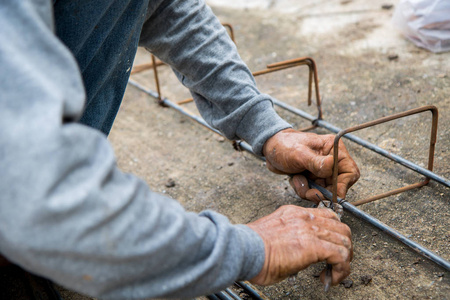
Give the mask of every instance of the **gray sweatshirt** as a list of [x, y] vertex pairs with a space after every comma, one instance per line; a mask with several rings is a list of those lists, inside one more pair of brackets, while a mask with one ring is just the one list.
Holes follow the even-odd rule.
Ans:
[[[145, 182], [118, 169], [112, 149], [103, 133], [79, 123], [61, 121], [81, 117], [85, 100], [85, 94], [77, 63], [72, 54], [54, 34], [52, 4], [50, 0], [7, 0], [0, 3], [0, 210], [0, 253], [24, 268], [77, 291], [97, 297], [112, 299], [134, 299], [154, 297], [189, 297], [217, 291], [237, 280], [249, 279], [258, 274], [264, 261], [264, 246], [260, 237], [246, 225], [231, 225], [225, 217], [210, 210], [197, 214], [185, 211], [176, 201], [151, 191]], [[141, 44], [172, 66], [180, 79], [192, 92], [203, 118], [231, 139], [241, 138], [250, 143], [259, 155], [265, 141], [275, 133], [290, 126], [275, 113], [270, 97], [259, 93], [253, 79], [221, 25], [202, 1], [192, 0], [164, 1], [150, 1], [148, 15], [141, 36]]]

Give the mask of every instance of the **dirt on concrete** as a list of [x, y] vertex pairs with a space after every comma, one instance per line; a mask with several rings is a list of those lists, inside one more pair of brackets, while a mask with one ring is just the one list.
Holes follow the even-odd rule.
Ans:
[[[392, 27], [390, 20], [397, 1], [288, 1], [228, 1], [209, 1], [220, 20], [234, 25], [237, 46], [243, 59], [253, 71], [264, 69], [266, 64], [304, 56], [313, 57], [317, 63], [323, 102], [324, 119], [338, 127], [344, 128], [424, 105], [436, 105], [439, 110], [439, 125], [434, 167], [435, 173], [450, 179], [450, 72], [450, 53], [434, 54], [414, 46]], [[188, 210], [197, 211], [212, 209], [226, 215], [235, 223], [247, 223], [270, 213], [280, 206], [287, 204], [311, 206], [309, 202], [296, 196], [290, 188], [286, 177], [270, 173], [262, 162], [248, 154], [234, 151], [230, 143], [171, 109], [159, 106], [153, 99], [130, 85], [109, 139], [115, 149], [120, 168], [144, 178], [153, 190], [167, 194], [180, 201]], [[347, 281], [325, 293], [317, 276], [325, 264], [317, 264], [278, 284], [260, 288], [270, 299], [448, 299], [450, 294], [450, 274], [384, 233], [347, 213], [342, 220], [352, 228], [354, 248], [352, 272]], [[445, 258], [450, 260], [450, 189], [432, 181], [427, 186], [361, 206], [361, 209]], [[384, 124], [355, 134], [423, 166], [427, 165], [431, 115], [427, 113]], [[347, 198], [350, 202], [419, 181], [423, 177], [347, 140], [346, 145], [361, 169], [361, 178], [349, 192]], [[257, 78], [258, 86], [264, 92], [315, 115], [315, 108], [306, 106], [307, 84], [307, 67], [302, 67]], [[160, 68], [162, 94], [172, 100], [181, 100], [191, 96], [178, 82], [167, 66]], [[134, 80], [154, 89], [152, 70], [133, 75]], [[280, 114], [297, 128], [309, 125], [305, 120], [280, 110]], [[140, 49], [135, 64], [150, 62], [148, 53]], [[88, 298], [60, 288], [65, 299], [84, 299]], [[393, 9], [381, 8], [386, 4], [395, 4]], [[187, 104], [190, 110], [195, 111], [193, 104]], [[320, 128], [316, 133], [328, 133]]]

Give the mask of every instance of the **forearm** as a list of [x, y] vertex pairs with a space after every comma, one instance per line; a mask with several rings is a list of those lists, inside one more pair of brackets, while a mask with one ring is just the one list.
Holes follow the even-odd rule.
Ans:
[[262, 147], [265, 141], [277, 132], [291, 126], [276, 114], [270, 96], [260, 93], [257, 88], [253, 76], [239, 56], [235, 46], [220, 23], [203, 1], [166, 0], [160, 2], [156, 7], [152, 7], [142, 32], [140, 44], [156, 55], [162, 60], [172, 66], [182, 83], [189, 88], [202, 115], [208, 123], [222, 131], [230, 139], [243, 139], [250, 143], [257, 154], [262, 154]]
[[3, 174], [0, 184], [0, 252], [12, 261], [30, 271], [49, 278], [72, 289], [102, 298], [138, 298], [200, 295], [222, 288], [238, 279], [249, 279], [259, 271], [264, 259], [264, 250], [261, 238], [247, 227], [231, 225], [224, 216], [210, 212], [199, 215], [185, 212], [175, 201], [150, 191], [145, 183], [133, 176], [122, 173], [117, 167], [111, 147], [102, 133], [77, 123], [63, 123], [63, 120], [74, 119], [80, 116], [83, 107], [84, 95], [81, 78], [75, 61], [69, 52], [54, 35], [51, 29], [51, 5], [31, 1], [9, 1], [0, 8], [0, 87], [0, 168]]

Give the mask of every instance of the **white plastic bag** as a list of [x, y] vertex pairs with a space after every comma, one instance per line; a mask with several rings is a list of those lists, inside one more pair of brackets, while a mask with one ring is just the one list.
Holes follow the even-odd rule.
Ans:
[[400, 0], [395, 10], [392, 21], [402, 32], [403, 34], [419, 47], [425, 48], [433, 52], [442, 52], [450, 50], [450, 0]]

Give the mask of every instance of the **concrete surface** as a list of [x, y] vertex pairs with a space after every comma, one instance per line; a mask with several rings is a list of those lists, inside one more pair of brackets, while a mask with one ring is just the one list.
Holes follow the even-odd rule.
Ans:
[[[394, 9], [381, 9], [385, 3], [397, 5], [397, 1], [321, 1], [263, 0], [241, 1], [209, 0], [220, 20], [234, 25], [237, 44], [242, 57], [253, 71], [264, 69], [266, 64], [303, 56], [312, 56], [317, 62], [323, 103], [324, 119], [335, 125], [344, 128], [384, 116], [429, 104], [439, 107], [440, 116], [434, 169], [437, 174], [450, 178], [449, 157], [450, 137], [450, 53], [434, 54], [414, 46], [393, 28], [390, 21]], [[286, 204], [309, 206], [309, 202], [298, 198], [291, 190], [285, 177], [271, 174], [260, 161], [247, 154], [234, 151], [228, 142], [170, 109], [158, 106], [152, 98], [130, 86], [109, 139], [115, 149], [120, 167], [145, 179], [153, 190], [168, 194], [177, 199], [189, 210], [213, 209], [227, 215], [234, 223], [246, 223], [270, 213], [280, 206]], [[272, 299], [447, 299], [450, 294], [450, 274], [369, 225], [348, 214], [342, 220], [352, 228], [355, 254], [350, 279], [354, 283], [349, 289], [340, 284], [324, 294], [322, 283], [315, 277], [325, 265], [318, 264], [279, 284], [260, 289]], [[428, 186], [361, 206], [364, 210], [447, 259], [450, 260], [449, 206], [450, 190], [432, 181]], [[430, 117], [428, 113], [364, 130], [356, 135], [426, 167]], [[352, 201], [419, 181], [422, 177], [348, 141], [346, 145], [361, 168], [361, 178], [349, 193], [347, 199]], [[306, 107], [307, 71], [305, 67], [276, 73], [257, 80], [261, 90], [315, 115], [314, 107]], [[162, 94], [172, 100], [180, 100], [190, 96], [177, 82], [168, 67], [161, 67]], [[154, 89], [152, 71], [147, 71], [133, 76], [134, 80]], [[309, 123], [285, 112], [279, 112], [296, 127], [306, 127]], [[149, 55], [144, 51], [139, 51], [135, 64], [149, 62]], [[65, 299], [88, 299], [83, 296], [61, 289]], [[172, 189], [164, 186], [169, 177], [176, 182]], [[362, 276], [371, 276], [371, 283], [363, 283]], [[390, 60], [389, 55], [398, 55], [397, 59]], [[195, 112], [195, 107], [188, 103], [188, 108]]]

